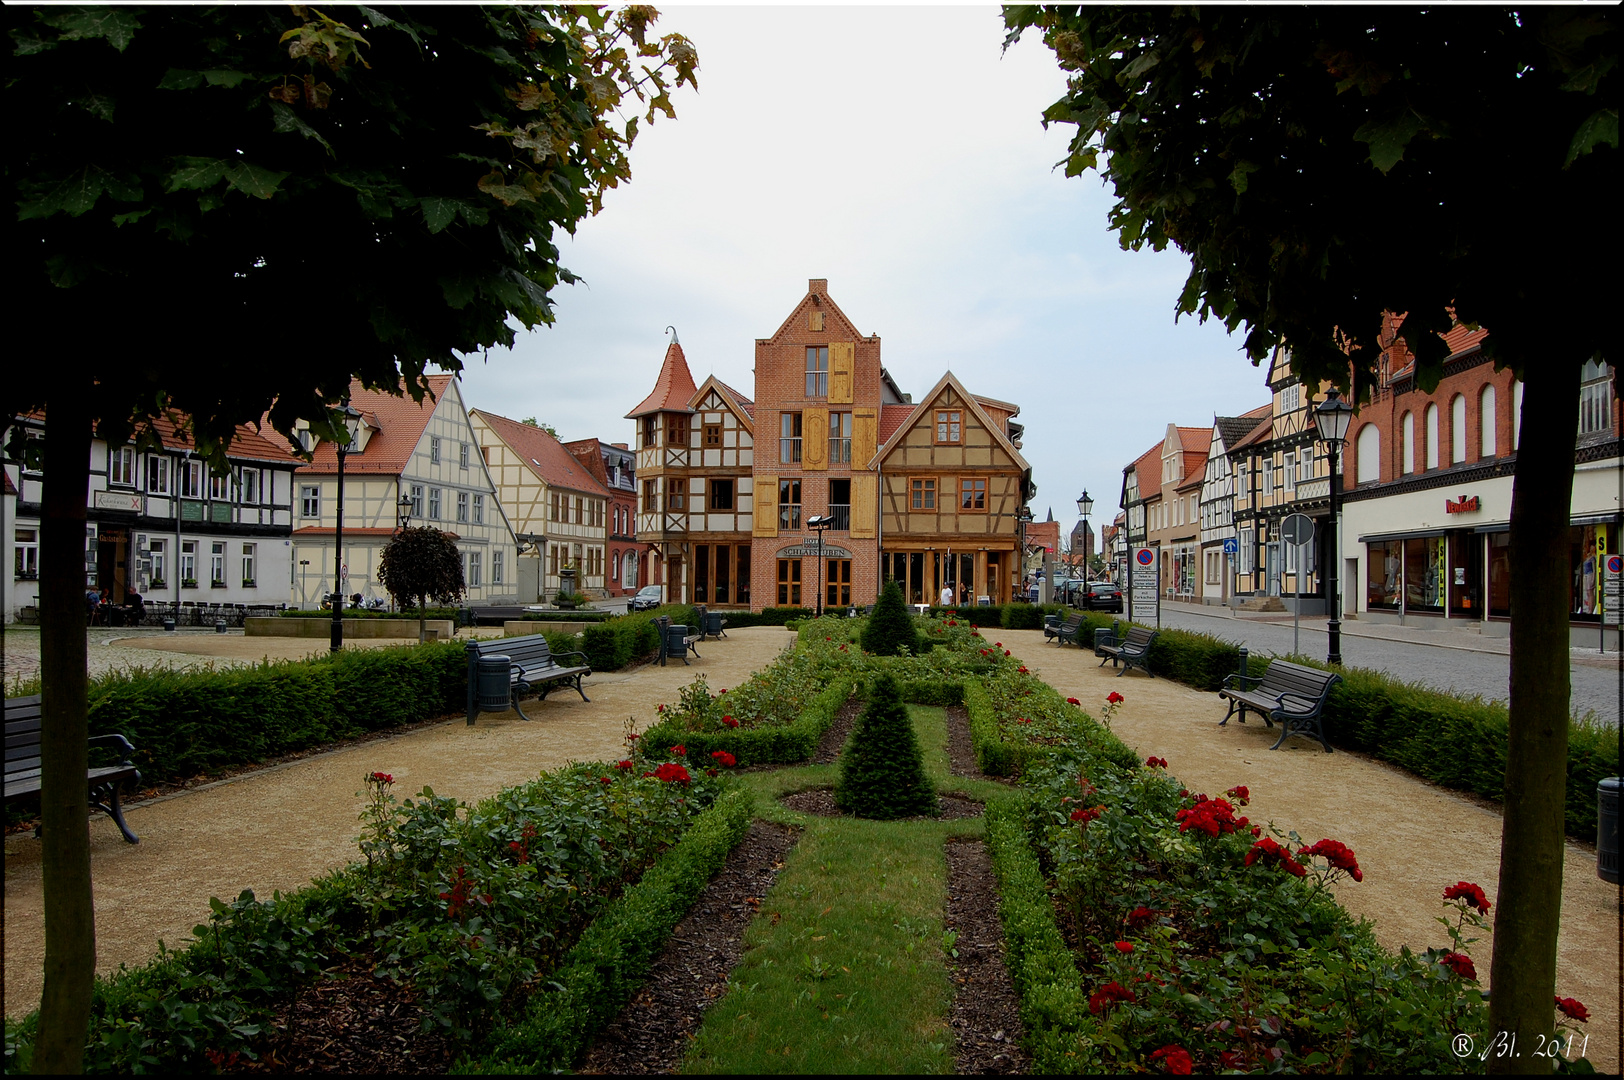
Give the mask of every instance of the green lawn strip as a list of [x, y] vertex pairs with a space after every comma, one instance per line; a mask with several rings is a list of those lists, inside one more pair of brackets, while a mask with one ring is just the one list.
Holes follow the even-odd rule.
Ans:
[[[709, 1012], [688, 1055], [685, 1071], [704, 1073], [943, 1073], [953, 1071], [953, 1034], [946, 1021], [952, 992], [943, 957], [946, 872], [944, 845], [949, 836], [984, 836], [982, 820], [883, 822], [803, 815], [776, 802], [783, 794], [835, 784], [838, 767], [830, 765], [746, 775], [759, 792], [762, 817], [802, 825], [804, 834], [747, 932], [745, 957], [731, 977], [732, 991]], [[997, 785], [952, 777], [946, 760], [946, 720], [940, 708], [909, 706], [931, 779], [939, 789], [984, 798], [1004, 789]]]

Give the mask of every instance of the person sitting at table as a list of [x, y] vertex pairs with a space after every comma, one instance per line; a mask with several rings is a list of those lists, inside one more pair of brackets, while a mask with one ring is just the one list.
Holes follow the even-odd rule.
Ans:
[[131, 626], [140, 625], [145, 616], [144, 601], [142, 595], [132, 589], [127, 589], [124, 600], [126, 623]]

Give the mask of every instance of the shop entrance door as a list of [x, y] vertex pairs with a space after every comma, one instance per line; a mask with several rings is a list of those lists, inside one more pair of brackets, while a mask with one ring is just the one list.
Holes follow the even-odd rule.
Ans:
[[1483, 580], [1483, 555], [1481, 539], [1466, 531], [1453, 531], [1448, 537], [1449, 576], [1448, 599], [1450, 615], [1479, 619], [1483, 618], [1482, 607], [1486, 593]]
[[1281, 592], [1281, 581], [1282, 569], [1281, 546], [1279, 541], [1270, 541], [1265, 544], [1265, 567], [1267, 596], [1279, 596]]
[[128, 554], [129, 534], [127, 528], [103, 526], [99, 531], [97, 550], [97, 588], [109, 588], [113, 604], [123, 604], [128, 582]]

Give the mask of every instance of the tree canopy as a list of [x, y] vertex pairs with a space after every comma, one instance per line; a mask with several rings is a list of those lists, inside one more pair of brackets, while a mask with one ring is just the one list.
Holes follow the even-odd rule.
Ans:
[[[698, 57], [685, 37], [650, 35], [653, 8], [528, 7], [328, 8], [221, 6], [7, 8], [14, 54], [7, 73], [12, 119], [4, 176], [14, 205], [12, 302], [31, 316], [16, 323], [15, 353], [37, 361], [66, 352], [95, 379], [85, 391], [94, 417], [116, 439], [167, 407], [186, 417], [202, 450], [216, 456], [235, 425], [269, 416], [285, 432], [300, 418], [322, 427], [354, 375], [369, 387], [423, 394], [425, 367], [460, 370], [463, 355], [514, 342], [515, 329], [552, 321], [551, 290], [574, 275], [559, 265], [554, 235], [602, 208], [605, 192], [630, 178], [628, 151], [641, 124], [672, 113], [671, 89], [694, 81]], [[30, 363], [11, 375], [0, 395], [7, 414], [46, 403], [54, 366]]]
[[1517, 370], [1555, 354], [1578, 364], [1602, 347], [1617, 274], [1593, 272], [1596, 237], [1618, 235], [1616, 12], [1610, 9], [1304, 8], [1094, 8], [1009, 6], [1004, 11], [1011, 41], [1036, 26], [1068, 75], [1067, 93], [1044, 113], [1045, 122], [1077, 126], [1064, 167], [1068, 176], [1097, 169], [1118, 197], [1109, 219], [1124, 248], [1179, 246], [1193, 265], [1176, 309], [1246, 330], [1245, 351], [1255, 362], [1289, 340], [1297, 373], [1346, 385], [1351, 348], [1363, 392], [1377, 355], [1381, 311], [1409, 313], [1401, 331], [1418, 360], [1421, 386], [1435, 386], [1446, 351], [1438, 335], [1456, 318], [1492, 328], [1484, 349]]

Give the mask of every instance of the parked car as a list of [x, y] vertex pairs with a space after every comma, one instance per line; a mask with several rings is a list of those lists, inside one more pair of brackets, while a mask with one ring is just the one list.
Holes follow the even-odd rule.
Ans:
[[642, 587], [628, 602], [628, 612], [634, 612], [642, 610], [651, 610], [660, 606], [663, 602], [663, 586], [656, 584]]
[[1089, 610], [1105, 610], [1120, 613], [1124, 610], [1122, 591], [1119, 586], [1112, 582], [1095, 582], [1090, 584], [1086, 593], [1083, 597], [1081, 605]]

